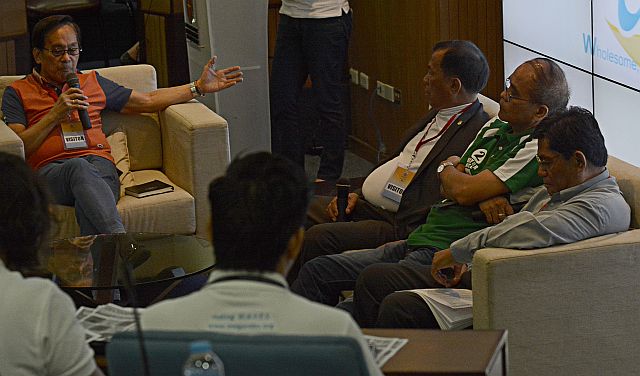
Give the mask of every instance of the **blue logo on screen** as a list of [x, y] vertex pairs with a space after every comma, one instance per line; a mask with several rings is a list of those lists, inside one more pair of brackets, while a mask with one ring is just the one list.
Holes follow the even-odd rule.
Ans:
[[630, 12], [627, 7], [624, 0], [618, 0], [618, 15], [621, 28], [625, 31], [630, 31], [637, 24], [640, 19], [640, 9], [635, 14]]

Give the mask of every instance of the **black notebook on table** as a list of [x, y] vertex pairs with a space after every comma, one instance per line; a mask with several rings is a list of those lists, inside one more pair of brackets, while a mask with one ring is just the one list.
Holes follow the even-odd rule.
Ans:
[[159, 180], [154, 180], [149, 182], [128, 187], [125, 188], [125, 194], [133, 197], [140, 198], [174, 191], [174, 187], [170, 185]]

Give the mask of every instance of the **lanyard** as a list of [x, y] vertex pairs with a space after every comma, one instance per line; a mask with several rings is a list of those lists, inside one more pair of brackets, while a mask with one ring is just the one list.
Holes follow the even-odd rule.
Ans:
[[425, 140], [426, 137], [432, 125], [436, 122], [436, 118], [430, 123], [427, 129], [422, 137], [418, 143], [414, 151], [408, 164], [410, 167], [416, 157], [418, 152], [423, 145], [441, 136], [450, 126], [456, 119], [470, 108], [474, 104], [471, 103], [450, 118], [445, 125], [436, 135], [429, 138]]
[[284, 284], [265, 277], [249, 275], [239, 275], [233, 276], [223, 277], [209, 282], [208, 284], [212, 284], [220, 282], [228, 281], [233, 280], [246, 280], [260, 282], [275, 285], [283, 288], [287, 288]]

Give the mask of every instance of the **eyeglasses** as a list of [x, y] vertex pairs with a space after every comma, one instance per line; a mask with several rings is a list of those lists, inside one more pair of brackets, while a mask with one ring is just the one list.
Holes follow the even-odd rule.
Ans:
[[512, 98], [513, 99], [516, 99], [526, 101], [530, 101], [530, 99], [525, 98], [517, 96], [511, 94], [510, 90], [511, 86], [510, 78], [506, 78], [504, 84], [504, 90], [506, 94], [506, 102], [510, 102]]
[[536, 155], [536, 159], [538, 163], [540, 169], [547, 171], [551, 168], [559, 156], [558, 154], [557, 156], [547, 159], [542, 159], [540, 156]]
[[41, 49], [48, 51], [55, 57], [59, 57], [65, 54], [66, 53], [70, 55], [71, 56], [77, 56], [82, 50], [82, 48], [78, 47], [72, 47], [67, 49], [57, 48], [51, 49], [43, 48]]

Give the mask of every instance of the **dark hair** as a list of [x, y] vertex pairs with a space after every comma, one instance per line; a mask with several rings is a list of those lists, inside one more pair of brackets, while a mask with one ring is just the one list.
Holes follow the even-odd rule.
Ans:
[[564, 72], [558, 64], [547, 58], [535, 58], [524, 63], [529, 64], [534, 68], [534, 80], [535, 84], [530, 94], [531, 101], [540, 104], [546, 105], [549, 110], [549, 116], [566, 109], [570, 96], [570, 92]]
[[45, 40], [48, 34], [66, 25], [69, 25], [73, 27], [76, 33], [79, 45], [81, 45], [81, 32], [79, 26], [74, 21], [72, 17], [68, 15], [55, 15], [44, 18], [37, 22], [32, 31], [31, 42], [31, 48], [43, 49], [45, 44]]
[[209, 185], [209, 196], [212, 214], [212, 235], [217, 268], [228, 269], [259, 271], [274, 271], [279, 260], [285, 252], [290, 238], [303, 225], [309, 200], [309, 187], [304, 171], [297, 165], [284, 158], [265, 152], [261, 152], [235, 159], [230, 165], [225, 176], [216, 179]]
[[36, 268], [39, 264], [38, 251], [46, 239], [50, 225], [48, 206], [49, 201], [43, 185], [38, 180], [36, 175], [22, 158], [0, 151], [0, 198], [0, 248], [4, 254], [7, 267], [13, 270]]
[[540, 139], [544, 139], [548, 141], [551, 150], [560, 153], [564, 159], [569, 159], [575, 151], [581, 151], [585, 156], [588, 162], [595, 167], [604, 167], [607, 162], [608, 156], [604, 138], [601, 132], [597, 121], [593, 115], [589, 110], [579, 107], [572, 107], [557, 113], [539, 125], [534, 132], [534, 137]]
[[457, 77], [461, 82], [464, 89], [467, 93], [479, 93], [486, 86], [490, 72], [489, 66], [485, 56], [479, 48], [472, 42], [465, 40], [450, 40], [437, 42], [431, 51], [445, 50], [441, 63], [441, 68], [444, 74], [448, 77]]

